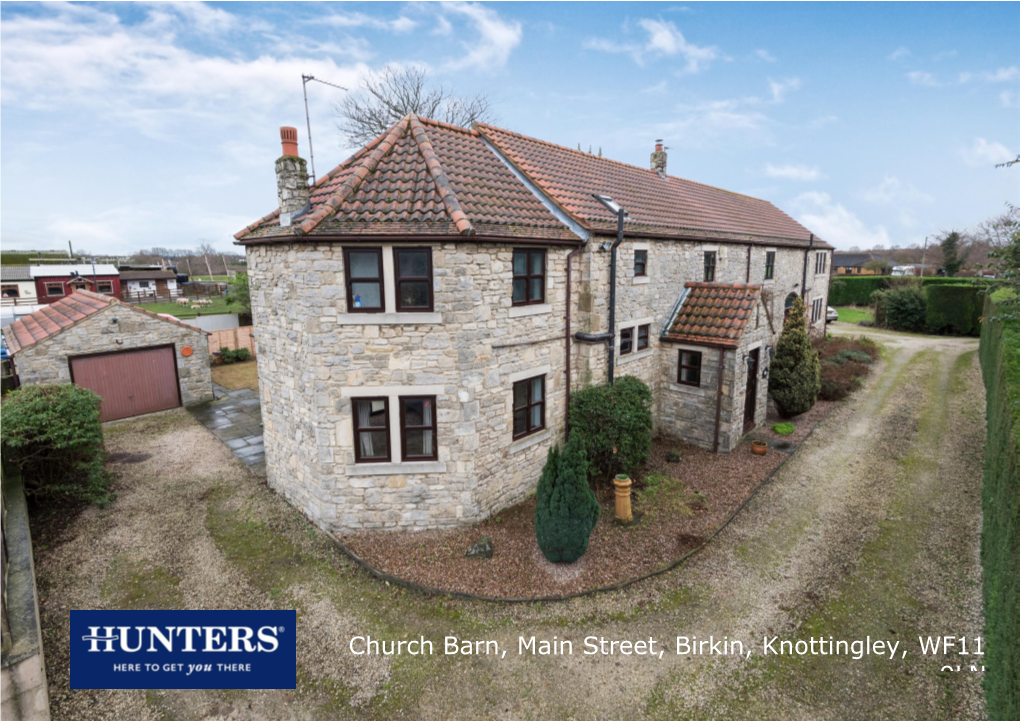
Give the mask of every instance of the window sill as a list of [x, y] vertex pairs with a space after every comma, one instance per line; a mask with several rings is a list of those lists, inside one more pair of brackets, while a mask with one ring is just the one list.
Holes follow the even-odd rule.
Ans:
[[400, 313], [349, 313], [337, 315], [337, 322], [343, 325], [357, 326], [374, 325], [418, 325], [439, 324], [443, 322], [441, 313], [437, 312], [413, 313], [402, 312]]
[[622, 356], [618, 356], [616, 363], [617, 366], [636, 361], [649, 357], [654, 353], [654, 346], [640, 351], [630, 353]]
[[552, 437], [552, 429], [546, 427], [546, 429], [520, 439], [511, 443], [508, 454], [513, 455], [546, 441]]
[[509, 310], [509, 318], [513, 318], [524, 317], [548, 313], [552, 313], [552, 305], [545, 302], [545, 304], [524, 305], [518, 306], [511, 306]]
[[423, 462], [375, 463], [363, 463], [346, 466], [346, 476], [401, 475], [410, 475], [443, 473], [447, 472], [446, 463], [441, 461], [427, 461]]
[[647, 284], [651, 282], [651, 277], [646, 275], [647, 276], [637, 276], [633, 278], [633, 284], [636, 285]]
[[693, 385], [681, 384], [670, 381], [669, 386], [670, 390], [686, 393], [699, 393], [706, 387], [699, 385], [697, 386]]

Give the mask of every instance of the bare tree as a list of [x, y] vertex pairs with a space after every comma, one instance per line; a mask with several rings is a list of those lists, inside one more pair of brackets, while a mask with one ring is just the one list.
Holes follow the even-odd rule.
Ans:
[[209, 255], [216, 252], [211, 243], [204, 241], [198, 246], [198, 253], [203, 256], [206, 264], [209, 276], [209, 280], [213, 281], [213, 273], [211, 269], [211, 265], [209, 259]]
[[388, 66], [378, 75], [363, 75], [359, 83], [359, 89], [348, 94], [334, 106], [337, 128], [348, 144], [354, 146], [363, 145], [381, 134], [404, 116], [411, 114], [465, 127], [476, 121], [491, 121], [492, 102], [487, 95], [458, 96], [422, 68], [411, 66], [402, 67]]
[[971, 234], [973, 240], [986, 244], [990, 249], [1001, 248], [1010, 243], [1018, 226], [1020, 226], [1020, 210], [1011, 207], [1007, 212], [987, 219], [978, 224]]

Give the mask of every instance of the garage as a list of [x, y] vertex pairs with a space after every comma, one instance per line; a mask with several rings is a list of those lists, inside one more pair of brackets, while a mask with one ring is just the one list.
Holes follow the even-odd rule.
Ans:
[[138, 350], [98, 354], [70, 359], [71, 381], [77, 385], [94, 391], [103, 399], [100, 418], [102, 422], [170, 409], [181, 405], [173, 345]]
[[211, 401], [213, 396], [207, 332], [170, 317], [158, 315], [112, 297], [85, 290], [80, 290], [4, 327], [3, 333], [19, 384], [73, 383], [96, 392], [102, 398], [101, 421], [109, 421]]

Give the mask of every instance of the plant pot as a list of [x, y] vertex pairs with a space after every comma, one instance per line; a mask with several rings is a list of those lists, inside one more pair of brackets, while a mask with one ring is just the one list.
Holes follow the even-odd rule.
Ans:
[[629, 524], [633, 522], [633, 516], [631, 508], [631, 491], [632, 481], [627, 474], [619, 474], [614, 478], [613, 483], [615, 490], [615, 519], [622, 524]]
[[767, 442], [759, 440], [755, 440], [751, 442], [751, 449], [753, 454], [763, 456], [768, 452], [768, 446]]

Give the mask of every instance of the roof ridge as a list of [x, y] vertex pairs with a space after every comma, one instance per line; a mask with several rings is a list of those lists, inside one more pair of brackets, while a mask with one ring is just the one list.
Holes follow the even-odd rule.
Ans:
[[479, 136], [478, 131], [473, 128], [468, 128], [432, 118], [424, 118], [416, 116], [420, 123], [427, 125], [434, 125], [434, 126], [474, 136]]
[[359, 160], [350, 177], [345, 180], [333, 195], [329, 196], [321, 205], [294, 228], [295, 232], [302, 235], [311, 232], [324, 219], [335, 212], [338, 207], [345, 201], [378, 166], [382, 158], [391, 151], [396, 142], [406, 132], [409, 120], [413, 115], [407, 115], [391, 127], [388, 131], [385, 138], [368, 154]]
[[422, 124], [418, 118], [412, 114], [409, 118], [409, 125], [412, 136], [416, 142], [447, 211], [461, 235], [474, 235], [474, 228], [461, 207], [454, 190], [448, 179], [440, 161]]

